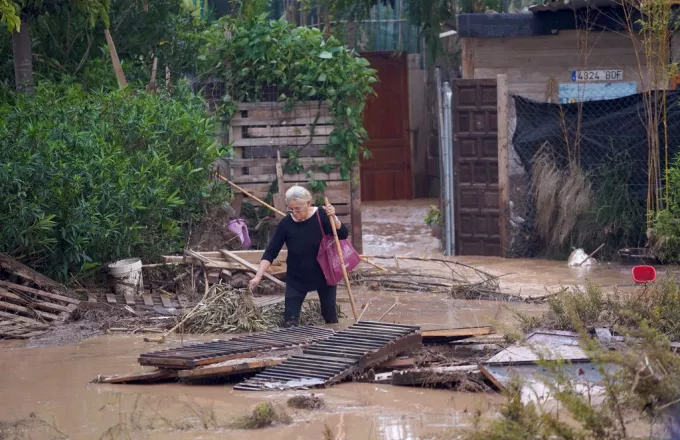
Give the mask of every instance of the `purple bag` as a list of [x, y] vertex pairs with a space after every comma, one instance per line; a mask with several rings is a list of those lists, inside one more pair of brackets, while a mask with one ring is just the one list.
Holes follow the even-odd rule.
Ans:
[[238, 236], [244, 250], [245, 249], [249, 249], [251, 245], [251, 241], [249, 237], [248, 229], [246, 223], [241, 219], [236, 219], [229, 221], [228, 226], [227, 224], [228, 229]]
[[[328, 286], [334, 286], [340, 283], [343, 279], [342, 267], [335, 242], [335, 238], [333, 234], [325, 234], [319, 215], [317, 210], [317, 217], [322, 234], [322, 238], [317, 257]], [[360, 259], [359, 255], [348, 240], [339, 240], [344, 262], [345, 269], [348, 273], [360, 264]]]

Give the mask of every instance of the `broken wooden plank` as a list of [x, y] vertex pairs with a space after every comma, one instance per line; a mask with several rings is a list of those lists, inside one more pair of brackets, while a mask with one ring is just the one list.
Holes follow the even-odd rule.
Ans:
[[250, 358], [229, 360], [216, 364], [199, 367], [189, 370], [180, 370], [177, 375], [181, 378], [189, 378], [193, 379], [213, 377], [224, 377], [237, 374], [256, 372], [268, 367], [276, 365], [284, 361], [286, 358], [278, 357], [273, 357], [269, 358]]
[[6, 287], [10, 289], [28, 293], [38, 296], [77, 305], [80, 304], [80, 300], [66, 296], [52, 293], [17, 284], [6, 281], [0, 280], [0, 285]]
[[107, 302], [111, 304], [116, 304], [117, 302], [115, 296], [116, 295], [110, 294], [106, 294]]
[[[240, 257], [234, 253], [225, 249], [221, 249], [220, 251], [225, 257], [230, 258], [247, 268], [256, 273], [258, 272], [258, 268], [244, 259]], [[263, 276], [278, 285], [285, 288], [285, 283], [275, 278], [271, 275], [265, 272]]]
[[395, 358], [387, 361], [376, 366], [376, 369], [385, 370], [390, 370], [408, 368], [412, 368], [416, 366], [416, 358]]
[[163, 307], [168, 308], [172, 308], [172, 302], [169, 296], [164, 294], [161, 294], [160, 297]]
[[457, 341], [463, 339], [476, 336], [488, 335], [494, 332], [493, 328], [490, 326], [483, 326], [481, 327], [472, 327], [448, 329], [428, 330], [422, 332], [423, 338], [423, 343], [441, 343]]
[[21, 305], [28, 305], [32, 307], [40, 308], [47, 311], [58, 312], [65, 312], [69, 313], [73, 310], [68, 307], [49, 302], [41, 301], [32, 301], [14, 293], [8, 291], [0, 288], [0, 297], [12, 300]]
[[34, 309], [21, 306], [15, 304], [0, 300], [0, 308], [7, 310], [25, 313], [30, 316], [38, 316], [44, 319], [53, 321], [59, 319], [59, 316], [51, 313], [39, 311]]
[[476, 381], [482, 382], [482, 376], [477, 365], [466, 365], [462, 366], [436, 367], [409, 369], [401, 371], [393, 371], [391, 385], [408, 386], [416, 386], [453, 385], [470, 376], [475, 376]]
[[133, 306], [135, 305], [135, 299], [133, 295], [128, 293], [124, 293], [124, 297], [126, 305]]
[[156, 369], [158, 370], [136, 372], [109, 376], [99, 375], [89, 383], [123, 384], [126, 383], [153, 383], [171, 380], [177, 378], [177, 373], [175, 370], [161, 369]]
[[66, 288], [61, 284], [43, 275], [14, 259], [3, 253], [0, 253], [0, 267], [10, 272], [43, 288], [48, 288], [61, 293], [66, 293]]
[[2, 311], [0, 311], [0, 317], [10, 318], [26, 323], [30, 324], [34, 327], [43, 329], [49, 327], [49, 325], [45, 323], [37, 321], [37, 320], [14, 314]]
[[143, 294], [142, 297], [145, 305], [151, 307], [155, 306], [152, 298], [151, 295], [147, 294]]
[[45, 334], [48, 331], [42, 330], [38, 330], [22, 332], [14, 333], [16, 332], [5, 332], [4, 330], [0, 330], [0, 337], [8, 338], [13, 339], [27, 339]]

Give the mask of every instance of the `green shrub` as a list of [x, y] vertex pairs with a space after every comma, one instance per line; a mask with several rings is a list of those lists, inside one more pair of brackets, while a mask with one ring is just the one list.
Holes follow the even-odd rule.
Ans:
[[0, 250], [49, 275], [65, 280], [70, 273], [97, 267], [108, 261], [131, 256], [153, 259], [162, 253], [181, 247], [182, 227], [200, 214], [202, 205], [212, 193], [208, 186], [209, 166], [221, 153], [215, 141], [213, 119], [206, 113], [203, 102], [190, 93], [186, 85], [177, 88], [175, 95], [138, 93], [130, 89], [124, 91], [87, 93], [79, 85], [41, 83], [32, 97], [20, 95], [0, 104], [0, 195], [4, 207], [0, 211]]
[[[247, 19], [224, 18], [201, 36], [203, 43], [201, 53], [197, 58], [202, 61], [198, 68], [203, 76], [221, 77], [225, 81], [227, 92], [221, 110], [225, 117], [231, 117], [237, 102], [279, 101], [287, 102], [292, 108], [296, 102], [307, 101], [327, 102], [335, 125], [325, 149], [326, 156], [334, 157], [340, 161], [340, 172], [346, 179], [353, 165], [357, 165], [362, 157], [367, 157], [368, 151], [362, 146], [367, 133], [363, 126], [363, 111], [367, 97], [374, 93], [371, 84], [377, 82], [376, 70], [369, 68], [369, 61], [349, 50], [335, 37], [325, 39], [321, 31], [315, 28], [297, 27], [283, 20], [269, 20], [265, 14]], [[231, 34], [230, 40], [224, 37], [225, 33]]]
[[666, 201], [666, 208], [656, 214], [653, 230], [650, 233], [650, 246], [655, 256], [664, 263], [680, 263], [680, 154], [676, 156], [672, 165], [668, 170], [665, 183], [667, 192]]
[[654, 284], [639, 287], [630, 292], [616, 290], [610, 295], [603, 292], [599, 285], [588, 283], [582, 288], [564, 289], [548, 300], [549, 309], [540, 317], [530, 317], [519, 314], [519, 327], [524, 334], [538, 328], [544, 328], [558, 330], [578, 331], [582, 328], [590, 330], [596, 327], [614, 327], [618, 325], [628, 327], [635, 327], [640, 320], [644, 320], [654, 329], [674, 341], [680, 340], [680, 285], [670, 277], [658, 279]]

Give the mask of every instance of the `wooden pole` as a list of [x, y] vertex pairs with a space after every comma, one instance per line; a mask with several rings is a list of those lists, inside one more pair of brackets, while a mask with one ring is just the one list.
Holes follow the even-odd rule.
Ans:
[[285, 184], [283, 174], [283, 169], [279, 150], [277, 150], [277, 159], [275, 167], [276, 171], [277, 179], [278, 193], [274, 197], [274, 205], [277, 209], [281, 210], [285, 210], [286, 205], [285, 198]]
[[509, 174], [508, 131], [508, 97], [507, 74], [497, 74], [497, 120], [498, 154], [498, 167], [500, 223], [501, 254], [504, 258], [507, 254], [506, 244], [508, 243], [509, 183]]
[[[229, 258], [235, 261], [244, 267], [249, 269], [255, 273], [259, 272], [258, 271], [258, 267], [249, 262], [232, 252], [225, 249], [220, 249], [220, 252], [227, 258]], [[264, 277], [278, 285], [285, 288], [285, 283], [275, 278], [271, 275], [265, 272], [263, 275]]]
[[255, 200], [273, 212], [280, 215], [280, 216], [285, 217], [286, 214], [267, 203], [250, 193], [221, 175], [222, 174], [218, 174], [219, 178], [227, 183], [237, 190], [240, 191], [249, 197]]
[[[329, 219], [334, 236], [337, 251], [340, 262], [344, 280], [347, 288], [351, 306], [353, 314], [356, 322], [359, 316], [356, 309], [356, 305], [354, 299], [351, 289], [350, 282], [346, 270], [344, 260], [340, 243], [337, 233], [336, 227], [334, 219], [329, 218]], [[330, 205], [328, 198], [324, 196], [325, 205], [328, 206]]]
[[116, 51], [115, 45], [113, 41], [109, 30], [105, 29], [104, 31], [108, 47], [112, 61], [114, 69], [114, 71], [118, 81], [120, 89], [127, 87], [127, 82], [125, 78], [123, 70]]
[[590, 254], [587, 257], [587, 258], [582, 261], [579, 265], [580, 268], [584, 263], [590, 259], [597, 253], [605, 246], [605, 243], [602, 244]]

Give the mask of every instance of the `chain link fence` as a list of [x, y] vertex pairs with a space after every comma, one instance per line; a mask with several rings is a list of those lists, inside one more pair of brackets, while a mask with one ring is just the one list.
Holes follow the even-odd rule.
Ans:
[[[507, 254], [514, 257], [565, 257], [574, 247], [591, 251], [605, 243], [601, 257], [612, 258], [620, 249], [643, 247], [646, 241], [646, 205], [648, 196], [649, 140], [657, 136], [661, 158], [660, 168], [662, 177], [667, 157], [671, 160], [677, 154], [680, 143], [680, 92], [672, 91], [655, 95], [636, 93], [635, 86], [628, 83], [574, 83], [559, 85], [557, 104], [532, 101], [521, 96], [510, 96], [508, 114], [508, 136], [510, 143]], [[657, 106], [659, 118], [653, 125], [647, 122], [649, 110]]]

